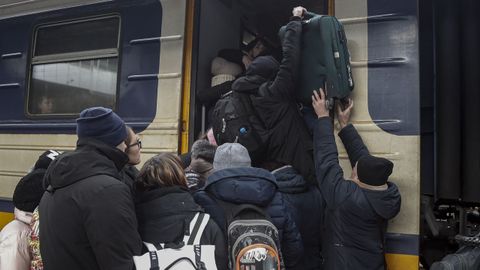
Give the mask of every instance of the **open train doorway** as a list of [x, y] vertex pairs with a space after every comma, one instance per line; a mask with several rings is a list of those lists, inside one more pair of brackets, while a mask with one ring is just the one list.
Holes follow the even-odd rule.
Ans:
[[212, 62], [221, 50], [228, 49], [243, 50], [253, 39], [260, 38], [265, 41], [272, 52], [278, 54], [280, 46], [278, 36], [278, 30], [290, 20], [292, 7], [303, 6], [308, 10], [318, 14], [328, 14], [328, 0], [279, 0], [256, 1], [252, 0], [201, 0], [195, 2], [195, 13], [192, 68], [192, 83], [190, 105], [191, 103], [189, 145], [193, 143], [197, 137], [209, 127], [208, 112], [215, 102], [202, 102], [198, 93], [218, 90], [212, 88]]

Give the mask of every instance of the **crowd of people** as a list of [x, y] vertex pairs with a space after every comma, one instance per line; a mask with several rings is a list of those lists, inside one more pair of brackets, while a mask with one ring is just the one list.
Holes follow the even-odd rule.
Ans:
[[300, 51], [301, 21], [305, 8], [296, 7], [287, 26], [282, 44], [283, 56], [280, 63], [272, 56], [258, 53], [265, 50], [261, 45], [253, 46], [248, 58], [243, 58], [244, 72], [234, 69], [236, 78], [228, 83], [228, 88], [238, 91], [255, 89], [253, 104], [271, 136], [263, 160], [254, 164], [247, 148], [235, 142], [218, 145], [211, 129], [200, 139], [193, 143], [189, 157], [168, 153], [161, 153], [147, 160], [139, 170], [134, 166], [141, 163], [142, 140], [111, 108], [94, 107], [83, 110], [76, 121], [78, 141], [74, 151], [62, 153], [50, 149], [40, 156], [32, 171], [20, 180], [14, 192], [15, 219], [0, 232], [0, 269], [126, 269], [134, 269], [134, 257], [146, 253], [143, 243], [180, 243], [197, 213], [206, 213], [210, 217], [200, 238], [200, 245], [214, 245], [216, 269], [233, 269], [230, 241], [231, 210], [245, 205], [257, 208], [278, 231], [280, 258], [284, 269], [386, 269], [384, 254], [384, 236], [388, 220], [400, 211], [401, 197], [396, 185], [388, 180], [393, 168], [393, 163], [383, 158], [372, 156], [349, 120], [353, 107], [353, 100], [347, 106], [337, 105], [336, 118], [340, 126], [339, 135], [347, 151], [353, 170], [350, 178], [345, 178], [339, 163], [332, 118], [326, 104], [325, 92], [321, 89], [312, 92], [312, 107], [316, 115], [313, 125], [313, 138], [295, 101], [295, 83]]

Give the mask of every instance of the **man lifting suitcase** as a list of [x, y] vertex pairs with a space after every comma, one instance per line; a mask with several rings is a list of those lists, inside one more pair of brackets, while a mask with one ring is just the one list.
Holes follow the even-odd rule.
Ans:
[[396, 216], [400, 210], [401, 198], [398, 188], [393, 182], [387, 182], [393, 168], [393, 163], [386, 159], [372, 156], [354, 127], [348, 124], [354, 101], [350, 100], [348, 107], [344, 110], [337, 106], [337, 116], [341, 129], [339, 135], [347, 151], [353, 169], [351, 179], [345, 180], [338, 159], [338, 154], [333, 131], [333, 126], [328, 110], [325, 105], [325, 94], [321, 88], [320, 93], [314, 92], [312, 103], [318, 118], [314, 131], [314, 148], [316, 167], [316, 175], [319, 186], [326, 203], [325, 217], [325, 230], [322, 247], [326, 270], [337, 269], [377, 270], [386, 268], [384, 256], [384, 236], [388, 220]]

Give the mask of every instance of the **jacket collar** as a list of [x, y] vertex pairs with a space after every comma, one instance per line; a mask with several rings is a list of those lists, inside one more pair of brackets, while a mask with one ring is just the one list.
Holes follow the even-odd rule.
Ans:
[[100, 152], [108, 158], [113, 161], [118, 171], [119, 171], [127, 164], [129, 160], [128, 155], [117, 148], [116, 147], [112, 147], [98, 140], [91, 138], [82, 138], [77, 141], [77, 149], [87, 148], [94, 149]]

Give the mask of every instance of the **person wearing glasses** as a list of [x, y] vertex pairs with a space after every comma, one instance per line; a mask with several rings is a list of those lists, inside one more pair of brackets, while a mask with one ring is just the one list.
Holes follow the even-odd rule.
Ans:
[[120, 172], [123, 182], [129, 187], [133, 195], [134, 187], [134, 183], [137, 176], [139, 172], [135, 165], [138, 165], [141, 161], [141, 156], [142, 142], [137, 134], [133, 130], [131, 127], [127, 126], [127, 138], [125, 141], [126, 147], [125, 152], [128, 156], [129, 160], [127, 164]]
[[128, 134], [124, 121], [110, 109], [102, 107], [92, 107], [82, 111], [76, 121], [78, 141], [75, 150], [57, 157], [50, 165], [44, 178], [47, 187], [39, 206], [39, 211], [41, 218], [39, 231], [40, 237], [40, 250], [43, 261], [44, 269], [57, 270], [82, 270], [86, 269], [95, 270], [105, 269], [130, 270], [134, 268], [133, 256], [141, 254], [142, 242], [139, 234], [133, 199], [130, 189], [123, 183], [120, 172], [130, 160], [126, 152], [127, 146], [125, 142]]

